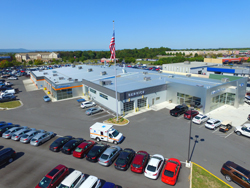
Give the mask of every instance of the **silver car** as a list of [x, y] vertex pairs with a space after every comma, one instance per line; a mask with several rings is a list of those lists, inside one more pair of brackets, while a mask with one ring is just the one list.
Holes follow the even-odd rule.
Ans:
[[33, 130], [37, 130], [33, 128], [31, 129], [22, 129], [18, 131], [17, 131], [12, 135], [11, 139], [17, 141], [22, 137], [20, 136], [22, 136], [26, 133]]
[[30, 131], [25, 134], [21, 136], [20, 141], [20, 142], [25, 143], [29, 143], [32, 138], [39, 133], [43, 133], [46, 131], [42, 130], [37, 130], [39, 131], [35, 130], [31, 130], [33, 131]]
[[119, 146], [112, 146], [108, 148], [103, 152], [103, 153], [98, 160], [99, 164], [104, 165], [102, 166], [107, 166], [111, 165], [116, 158], [122, 150]]
[[80, 107], [82, 108], [86, 108], [95, 106], [96, 105], [95, 102], [91, 101], [84, 101], [86, 102], [82, 102]]
[[32, 138], [30, 142], [30, 144], [34, 146], [38, 146], [54, 137], [54, 132], [46, 132], [44, 133], [39, 133]]
[[103, 111], [103, 109], [99, 107], [95, 107], [93, 108], [89, 108], [88, 111], [87, 109], [85, 113], [88, 115], [90, 115]]
[[15, 127], [11, 128], [2, 134], [2, 137], [5, 138], [11, 138], [14, 133], [22, 129], [28, 129], [28, 127], [26, 126], [22, 126], [24, 127]]

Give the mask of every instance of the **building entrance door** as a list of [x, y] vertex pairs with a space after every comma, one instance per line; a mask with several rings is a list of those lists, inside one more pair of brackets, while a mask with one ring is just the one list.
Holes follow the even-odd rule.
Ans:
[[87, 86], [85, 86], [85, 91], [84, 95], [89, 95], [88, 90], [89, 92], [89, 87]]
[[154, 105], [154, 97], [152, 100], [152, 105]]
[[137, 104], [138, 108], [146, 107], [147, 103], [147, 98], [142, 98], [144, 99], [139, 99], [137, 100]]
[[125, 113], [126, 112], [134, 110], [134, 101], [129, 101], [131, 102], [127, 102], [123, 103], [123, 107]]
[[177, 103], [179, 104], [183, 104], [185, 100], [183, 100], [185, 99], [181, 97], [177, 97]]

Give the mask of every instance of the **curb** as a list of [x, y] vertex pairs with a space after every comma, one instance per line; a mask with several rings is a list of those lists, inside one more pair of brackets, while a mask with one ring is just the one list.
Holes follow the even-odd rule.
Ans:
[[192, 188], [192, 172], [193, 166], [193, 162], [191, 162], [191, 166], [190, 171], [191, 169], [190, 178], [190, 188]]
[[191, 163], [194, 164], [204, 170], [211, 175], [223, 183], [231, 188], [234, 188], [228, 184], [213, 174], [201, 166], [193, 162]]
[[119, 124], [107, 123], [104, 121], [102, 122], [106, 124], [118, 126], [125, 126], [129, 124], [130, 122], [127, 118], [128, 122], [128, 123], [121, 125]]
[[20, 106], [13, 108], [0, 108], [0, 110], [12, 110], [17, 109], [23, 106], [23, 104], [21, 100], [18, 101], [22, 104]]

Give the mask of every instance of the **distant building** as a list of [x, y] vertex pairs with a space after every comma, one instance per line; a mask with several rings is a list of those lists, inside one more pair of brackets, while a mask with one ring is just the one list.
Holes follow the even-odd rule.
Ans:
[[26, 61], [35, 60], [41, 60], [46, 62], [50, 61], [54, 59], [59, 60], [61, 60], [59, 53], [53, 52], [35, 52], [31, 53], [17, 53], [15, 56], [17, 61], [21, 62], [22, 60]]
[[5, 60], [12, 61], [12, 57], [10, 56], [0, 56], [0, 61]]

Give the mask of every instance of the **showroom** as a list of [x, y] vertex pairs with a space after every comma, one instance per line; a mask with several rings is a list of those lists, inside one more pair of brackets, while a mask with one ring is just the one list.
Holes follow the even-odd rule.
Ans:
[[[115, 112], [118, 105], [118, 114], [123, 115], [121, 114], [137, 111], [143, 108], [147, 108], [166, 101], [170, 103], [192, 105], [197, 109], [203, 113], [207, 113], [226, 104], [233, 106], [237, 108], [244, 103], [244, 98], [246, 90], [247, 79], [239, 77], [211, 78], [194, 77], [190, 74], [180, 75], [166, 73], [147, 70], [122, 67], [117, 67], [115, 72], [114, 66], [109, 67], [97, 65], [96, 66], [86, 65], [74, 65], [70, 67], [64, 67], [48, 70], [31, 71], [30, 78], [38, 89], [43, 89], [51, 97], [55, 100], [60, 100], [75, 97], [86, 97], [90, 100], [92, 100], [110, 110]], [[117, 95], [117, 105], [116, 104], [116, 93]]]

